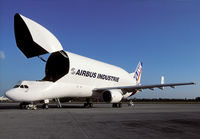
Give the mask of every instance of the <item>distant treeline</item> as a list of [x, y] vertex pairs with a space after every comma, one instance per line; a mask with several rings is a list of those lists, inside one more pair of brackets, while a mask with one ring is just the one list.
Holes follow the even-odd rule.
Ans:
[[[188, 99], [186, 98], [182, 99], [166, 98], [153, 98], [149, 99], [145, 98], [138, 98], [130, 99], [134, 102], [187, 102], [185, 101], [190, 102], [200, 102], [200, 97], [197, 97], [193, 99]], [[63, 102], [84, 102], [87, 100], [84, 98], [61, 98], [60, 101]], [[92, 98], [91, 101], [94, 102], [102, 102], [102, 100], [100, 99], [96, 99]], [[128, 102], [131, 100], [122, 100], [122, 102]]]
[[200, 102], [200, 97], [196, 97], [195, 99], [188, 99], [186, 98], [182, 99], [168, 98], [154, 98], [150, 99], [144, 98], [135, 98], [131, 100], [134, 102], [187, 102], [185, 101], [190, 102]]

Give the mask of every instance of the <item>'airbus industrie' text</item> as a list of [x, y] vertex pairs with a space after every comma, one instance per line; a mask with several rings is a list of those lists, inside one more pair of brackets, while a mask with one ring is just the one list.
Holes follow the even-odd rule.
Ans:
[[109, 81], [113, 81], [118, 82], [119, 81], [119, 77], [117, 77], [109, 75], [102, 74], [94, 72], [83, 70], [78, 69], [76, 73], [74, 74], [76, 75], [88, 77], [93, 78], [101, 79]]

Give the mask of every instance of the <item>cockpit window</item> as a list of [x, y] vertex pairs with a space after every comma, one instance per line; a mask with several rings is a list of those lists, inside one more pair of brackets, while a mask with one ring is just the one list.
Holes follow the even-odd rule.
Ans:
[[20, 88], [24, 88], [24, 85], [20, 85]]
[[17, 88], [21, 85], [16, 85], [12, 88]]
[[28, 86], [26, 85], [23, 86], [26, 88], [28, 88]]
[[20, 88], [18, 87], [23, 88], [29, 88], [28, 85], [16, 85], [12, 88]]

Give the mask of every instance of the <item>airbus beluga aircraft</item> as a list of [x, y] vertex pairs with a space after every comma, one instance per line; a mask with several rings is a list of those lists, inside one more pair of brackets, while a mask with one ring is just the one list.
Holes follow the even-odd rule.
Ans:
[[79, 97], [86, 98], [86, 103], [84, 103], [84, 107], [92, 107], [92, 103], [90, 102], [90, 98], [99, 98], [106, 102], [113, 104], [113, 107], [121, 107], [121, 100], [126, 99], [131, 96], [144, 89], [149, 89], [153, 90], [155, 88], [163, 89], [163, 87], [172, 87], [184, 85], [190, 85], [194, 84], [193, 82], [185, 83], [179, 83], [147, 85], [141, 85], [140, 83], [142, 71], [142, 64], [140, 61], [134, 73], [129, 73], [125, 71], [125, 70], [119, 67], [102, 62], [92, 59], [68, 52], [63, 50], [62, 46], [55, 36], [49, 31], [45, 28], [39, 24], [28, 18], [20, 14], [15, 14], [14, 19], [14, 29], [15, 33], [16, 43], [18, 47], [24, 54], [28, 58], [30, 58], [48, 53], [51, 53], [46, 63], [45, 72], [45, 76], [42, 80], [36, 81], [21, 81], [16, 84], [13, 89], [8, 90], [5, 94], [8, 98], [14, 101], [20, 102], [20, 108], [36, 109], [35, 102], [44, 101], [43, 107], [48, 109], [48, 104], [50, 99], [55, 99], [58, 103], [61, 108], [59, 98], [75, 97]]

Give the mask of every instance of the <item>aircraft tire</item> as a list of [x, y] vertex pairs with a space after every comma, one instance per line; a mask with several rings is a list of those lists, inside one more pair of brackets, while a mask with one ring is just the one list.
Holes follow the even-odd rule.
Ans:
[[92, 108], [93, 107], [93, 103], [89, 103], [89, 107]]
[[84, 108], [87, 108], [88, 107], [86, 102], [85, 104], [84, 102]]
[[113, 103], [112, 106], [114, 108], [121, 108], [122, 107], [122, 103]]
[[117, 108], [117, 103], [113, 103], [112, 106], [113, 108]]
[[122, 107], [122, 103], [118, 103], [118, 108], [121, 108]]
[[42, 107], [44, 109], [48, 109], [48, 107], [49, 109], [48, 104], [43, 104]]
[[84, 103], [84, 108], [92, 108], [93, 107], [93, 103]]
[[22, 109], [27, 109], [27, 107], [28, 103], [24, 102], [22, 102], [19, 104], [19, 108]]

